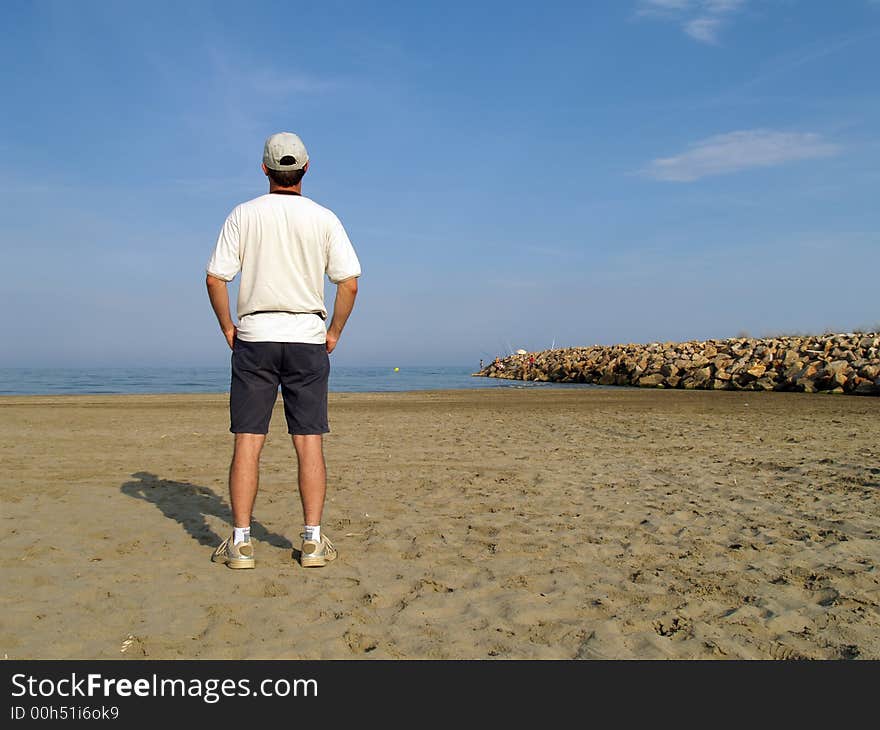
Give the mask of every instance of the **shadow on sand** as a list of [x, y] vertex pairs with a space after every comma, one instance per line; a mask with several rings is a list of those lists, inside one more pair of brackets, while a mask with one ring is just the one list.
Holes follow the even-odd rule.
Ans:
[[[166, 517], [179, 523], [200, 545], [216, 547], [228, 534], [221, 537], [212, 530], [205, 519], [208, 515], [218, 517], [228, 524], [232, 524], [231, 510], [224, 500], [209, 488], [189, 483], [166, 480], [148, 472], [137, 472], [131, 475], [135, 480], [124, 483], [120, 488], [121, 492], [131, 497], [153, 503]], [[251, 525], [252, 538], [282, 549], [292, 549], [292, 544], [287, 538], [267, 530], [259, 522], [252, 520]]]

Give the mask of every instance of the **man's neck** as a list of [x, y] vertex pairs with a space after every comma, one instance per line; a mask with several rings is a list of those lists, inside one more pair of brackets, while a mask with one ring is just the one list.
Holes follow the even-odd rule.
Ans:
[[270, 182], [270, 186], [269, 193], [276, 193], [302, 195], [302, 191], [301, 190], [302, 186], [301, 182], [294, 186], [290, 187], [282, 187]]

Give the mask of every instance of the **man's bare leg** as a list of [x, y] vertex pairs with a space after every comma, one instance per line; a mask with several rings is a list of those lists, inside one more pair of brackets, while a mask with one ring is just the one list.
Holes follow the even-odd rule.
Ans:
[[259, 434], [237, 433], [235, 437], [234, 452], [229, 473], [229, 489], [232, 508], [234, 527], [249, 527], [259, 484], [259, 464], [261, 451], [267, 435]]
[[298, 482], [305, 525], [320, 526], [325, 498], [326, 488], [326, 469], [323, 451], [323, 437], [320, 433], [315, 435], [293, 435], [292, 439], [298, 461]]

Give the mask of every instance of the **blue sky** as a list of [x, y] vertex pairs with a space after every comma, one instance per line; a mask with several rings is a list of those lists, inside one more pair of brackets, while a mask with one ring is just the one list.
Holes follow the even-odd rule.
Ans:
[[0, 203], [5, 300], [0, 366], [226, 365], [229, 355], [204, 292], [204, 269], [224, 218], [235, 204], [266, 192], [260, 165], [263, 140], [276, 130], [300, 133], [313, 159], [303, 191], [340, 215], [364, 267], [358, 304], [334, 356], [339, 365], [473, 364], [511, 349], [697, 339], [876, 327], [880, 322], [876, 280], [880, 265], [880, 92], [880, 3], [867, 0], [625, 0], [587, 3], [447, 2], [270, 3], [108, 2], [6, 2], [0, 58]]

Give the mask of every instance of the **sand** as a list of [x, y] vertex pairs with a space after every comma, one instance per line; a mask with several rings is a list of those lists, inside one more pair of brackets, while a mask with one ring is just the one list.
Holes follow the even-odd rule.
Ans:
[[331, 395], [331, 429], [325, 441], [330, 483], [323, 527], [340, 548], [340, 559], [323, 569], [304, 569], [290, 560], [302, 526], [294, 460], [279, 404], [266, 447], [253, 528], [258, 566], [253, 571], [235, 571], [209, 561], [213, 548], [230, 532], [226, 473], [231, 450], [226, 395], [0, 397], [3, 582], [0, 655], [11, 659], [98, 658], [441, 658], [445, 659], [880, 658], [880, 398], [783, 393], [511, 387], [473, 391]]

